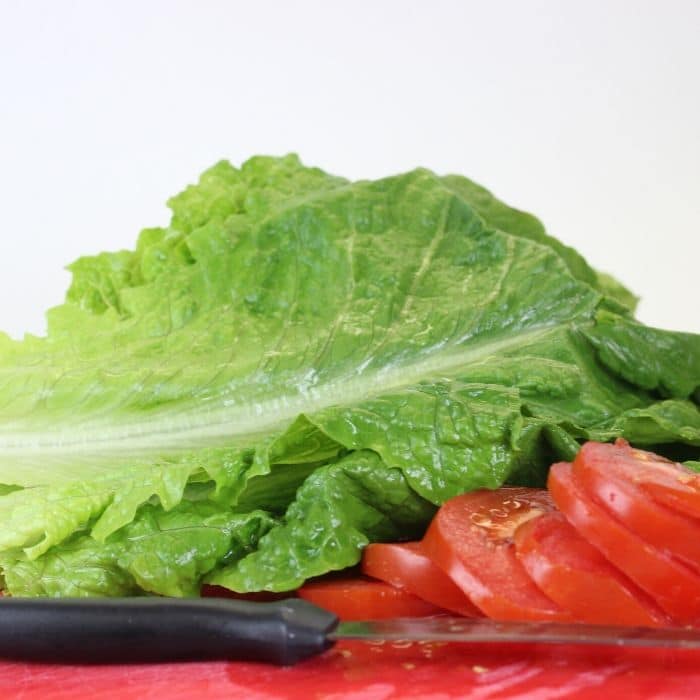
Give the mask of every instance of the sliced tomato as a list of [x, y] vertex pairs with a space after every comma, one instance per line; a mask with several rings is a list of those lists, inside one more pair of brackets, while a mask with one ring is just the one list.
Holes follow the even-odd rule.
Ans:
[[614, 458], [616, 463], [628, 465], [633, 472], [632, 481], [649, 496], [656, 501], [690, 517], [700, 518], [700, 475], [677, 463], [672, 462], [660, 456], [650, 452], [633, 448], [624, 439], [619, 439], [612, 445], [602, 445], [598, 443], [586, 443], [581, 450], [587, 460]]
[[[594, 443], [586, 443], [573, 462], [573, 471], [581, 486], [609, 512], [627, 527], [655, 547], [677, 557], [700, 571], [700, 520], [694, 519], [652, 499], [648, 491], [641, 488], [640, 479], [652, 483], [668, 479], [669, 474], [675, 472], [684, 478], [687, 470], [681, 470], [680, 465], [659, 461], [650, 453], [634, 450], [624, 442], [613, 445]], [[661, 473], [654, 478], [654, 471]]]
[[654, 626], [665, 626], [670, 624], [670, 620], [646, 594], [603, 557], [601, 553], [580, 536], [560, 512], [551, 512], [526, 522], [518, 528], [515, 534], [515, 544], [518, 557], [533, 580], [547, 595], [564, 609], [571, 611], [578, 620], [593, 624], [608, 624]]
[[363, 550], [362, 569], [365, 574], [403, 589], [428, 602], [464, 616], [481, 616], [481, 611], [472, 603], [461, 589], [427, 556], [420, 542], [406, 542], [408, 543], [370, 544]]
[[297, 591], [297, 595], [335, 614], [342, 620], [363, 620], [402, 617], [419, 617], [445, 613], [444, 609], [431, 604], [402, 589], [385, 582], [357, 576], [351, 578], [333, 577], [307, 582]]
[[533, 582], [516, 556], [513, 535], [518, 526], [532, 518], [552, 510], [554, 505], [546, 491], [538, 489], [518, 488], [502, 488], [495, 491], [479, 491], [459, 496], [446, 502], [435, 516], [423, 540], [426, 553], [465, 592], [475, 605], [489, 617], [505, 620], [571, 620], [572, 616], [547, 597]]
[[560, 463], [552, 466], [549, 473], [548, 486], [553, 499], [569, 521], [584, 538], [598, 549], [605, 557], [652, 597], [675, 621], [686, 624], [693, 624], [700, 621], [700, 576], [691, 569], [664, 552], [654, 547], [615, 519], [582, 488], [569, 463]]

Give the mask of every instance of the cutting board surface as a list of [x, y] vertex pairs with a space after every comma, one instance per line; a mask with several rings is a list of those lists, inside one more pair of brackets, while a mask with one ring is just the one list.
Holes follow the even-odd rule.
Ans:
[[45, 700], [156, 698], [160, 700], [215, 699], [275, 700], [285, 698], [304, 700], [451, 700], [459, 698], [509, 698], [521, 700], [544, 700], [548, 698], [606, 698], [700, 698], [700, 653], [566, 647], [480, 646], [463, 644], [401, 643], [368, 644], [345, 641], [320, 657], [287, 669], [258, 664], [221, 662], [132, 666], [71, 666], [0, 663], [0, 697]]

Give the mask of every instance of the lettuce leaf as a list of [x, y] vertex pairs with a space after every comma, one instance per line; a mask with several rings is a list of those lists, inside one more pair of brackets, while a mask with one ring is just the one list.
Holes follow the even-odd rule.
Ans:
[[355, 564], [366, 542], [419, 536], [438, 504], [459, 492], [506, 483], [542, 484], [551, 460], [571, 458], [582, 440], [620, 437], [691, 462], [700, 456], [700, 336], [650, 329], [632, 319], [633, 295], [546, 232], [537, 219], [497, 201], [488, 191], [460, 176], [439, 177], [424, 169], [376, 181], [351, 182], [302, 165], [296, 157], [254, 157], [238, 169], [221, 161], [169, 203], [173, 213], [170, 227], [144, 229], [133, 250], [84, 257], [69, 266], [74, 276], [64, 304], [49, 311], [47, 337], [0, 338], [0, 558], [7, 589], [15, 595], [195, 595], [205, 579], [239, 591], [286, 590], [317, 574]]
[[145, 592], [179, 597], [197, 595], [202, 577], [218, 566], [227, 566], [254, 550], [259, 539], [275, 522], [263, 510], [240, 514], [224, 510], [211, 503], [185, 501], [169, 511], [152, 504], [144, 506], [134, 520], [102, 543], [85, 533], [76, 533], [59, 547], [54, 547], [38, 559], [30, 559], [17, 552], [6, 552], [0, 555], [0, 564], [6, 573], [6, 584], [14, 595], [71, 596], [75, 597], [139, 595]]

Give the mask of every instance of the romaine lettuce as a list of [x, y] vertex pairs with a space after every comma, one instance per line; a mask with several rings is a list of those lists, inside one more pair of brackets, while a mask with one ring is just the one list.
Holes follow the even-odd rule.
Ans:
[[419, 536], [438, 504], [461, 491], [510, 483], [541, 484], [551, 460], [571, 457], [581, 440], [623, 437], [679, 459], [697, 460], [700, 452], [700, 336], [649, 329], [631, 318], [636, 297], [545, 232], [536, 218], [510, 208], [467, 179], [420, 170], [372, 182], [350, 182], [301, 165], [296, 157], [251, 159], [239, 169], [221, 161], [169, 203], [174, 214], [169, 228], [143, 230], [134, 250], [82, 258], [71, 265], [73, 281], [64, 304], [49, 311], [47, 337], [0, 338], [0, 562], [8, 590], [15, 595], [196, 594], [204, 580], [242, 591], [291, 589], [308, 577], [354, 564], [367, 541]]

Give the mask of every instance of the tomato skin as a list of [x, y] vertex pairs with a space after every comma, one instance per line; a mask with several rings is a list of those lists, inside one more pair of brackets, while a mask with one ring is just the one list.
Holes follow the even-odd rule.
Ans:
[[700, 572], [700, 522], [655, 501], [636, 481], [640, 478], [648, 478], [652, 469], [663, 470], [664, 478], [668, 469], [675, 470], [675, 465], [645, 458], [641, 459], [638, 455], [650, 455], [624, 446], [589, 443], [579, 452], [573, 463], [573, 471], [582, 488], [619, 521], [654, 547], [679, 558]]
[[554, 603], [532, 581], [517, 557], [512, 539], [514, 532], [521, 523], [542, 513], [552, 510], [554, 506], [547, 492], [539, 489], [517, 488], [502, 488], [495, 491], [479, 491], [458, 496], [446, 502], [435, 516], [423, 540], [426, 553], [469, 597], [475, 605], [491, 618], [505, 620], [530, 620], [571, 621], [573, 617]]
[[612, 462], [627, 466], [634, 474], [630, 480], [657, 503], [667, 506], [677, 512], [693, 518], [700, 518], [700, 475], [677, 463], [672, 462], [660, 456], [650, 452], [633, 448], [624, 439], [618, 439], [613, 445], [590, 442], [583, 445], [576, 460]]
[[298, 597], [305, 599], [335, 614], [343, 621], [395, 618], [400, 617], [421, 617], [445, 613], [444, 609], [431, 604], [404, 590], [382, 581], [375, 580], [365, 577], [330, 577], [326, 579], [321, 578], [304, 584], [297, 592]]
[[427, 556], [420, 542], [405, 542], [407, 543], [370, 544], [363, 551], [362, 567], [363, 573], [403, 589], [430, 603], [464, 616], [482, 616], [481, 611], [472, 603], [461, 589]]
[[600, 552], [582, 538], [560, 512], [549, 512], [524, 523], [515, 533], [516, 552], [528, 573], [539, 587], [553, 600], [565, 610], [570, 610], [578, 620], [593, 624], [610, 624], [640, 626], [669, 626], [670, 620], [641, 590], [603, 557]]
[[694, 571], [651, 545], [617, 521], [584, 490], [576, 478], [570, 463], [560, 463], [552, 466], [549, 473], [548, 486], [551, 494], [561, 511], [580, 534], [642, 589], [646, 591], [673, 620], [685, 624], [692, 624], [700, 621], [700, 577]]

